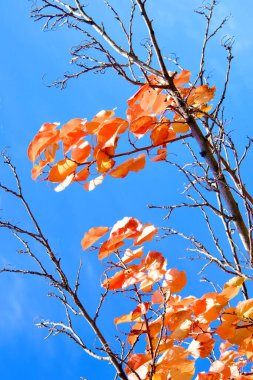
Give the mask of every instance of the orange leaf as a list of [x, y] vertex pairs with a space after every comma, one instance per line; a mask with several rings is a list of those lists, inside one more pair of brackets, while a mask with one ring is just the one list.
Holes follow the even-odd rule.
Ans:
[[79, 172], [75, 174], [74, 179], [74, 181], [81, 182], [81, 181], [85, 181], [88, 177], [90, 173], [89, 174], [89, 170], [88, 167], [84, 167], [84, 168], [79, 171]]
[[149, 87], [149, 85], [148, 83], [144, 85], [140, 87], [140, 88], [127, 102], [129, 107], [131, 108], [138, 102], [140, 102], [145, 92], [148, 91]]
[[236, 311], [239, 316], [242, 316], [248, 318], [253, 319], [253, 298], [247, 300], [239, 302], [236, 308]]
[[140, 379], [145, 379], [148, 372], [148, 364], [151, 360], [151, 358], [149, 355], [141, 354], [131, 354], [133, 355], [129, 355], [129, 359], [126, 366], [125, 370], [128, 376], [128, 380], [136, 380], [137, 378], [135, 374], [130, 372], [134, 371], [138, 373]]
[[173, 129], [170, 125], [170, 121], [164, 118], [163, 118], [159, 124], [153, 129], [151, 134], [150, 137], [152, 141], [153, 145], [161, 145], [170, 140], [174, 139], [176, 136], [176, 134]]
[[193, 322], [189, 319], [184, 319], [183, 317], [183, 319], [173, 331], [170, 336], [170, 338], [176, 340], [181, 341], [187, 337], [191, 331], [192, 329]]
[[165, 275], [165, 281], [163, 285], [164, 286], [169, 288], [172, 293], [176, 292], [180, 292], [185, 286], [187, 281], [185, 271], [178, 271], [178, 269], [174, 268], [168, 270]]
[[188, 98], [187, 101], [188, 104], [192, 105], [197, 108], [198, 107], [207, 103], [213, 99], [215, 94], [216, 89], [215, 86], [214, 86], [210, 88], [207, 84], [196, 87], [195, 89], [192, 89]]
[[221, 294], [228, 298], [228, 300], [229, 300], [235, 297], [239, 292], [241, 287], [245, 280], [245, 278], [237, 276], [232, 278], [226, 283], [225, 284], [223, 290]]
[[73, 145], [77, 144], [81, 138], [82, 138], [87, 135], [86, 128], [86, 120], [78, 118], [71, 120], [63, 126], [60, 132], [60, 139], [62, 140], [63, 144], [63, 149], [64, 153], [65, 153], [71, 149]]
[[77, 166], [77, 164], [71, 160], [67, 158], [65, 159], [60, 161], [52, 167], [52, 168], [49, 174], [48, 179], [51, 182], [61, 182], [65, 180], [70, 174], [74, 172]]
[[114, 243], [109, 240], [105, 242], [104, 242], [101, 247], [99, 251], [99, 255], [98, 256], [99, 260], [101, 260], [108, 256], [112, 253], [114, 252], [124, 245], [124, 242], [120, 241]]
[[153, 110], [154, 104], [157, 103], [157, 99], [160, 95], [159, 94], [161, 91], [161, 89], [157, 90], [158, 89], [153, 89], [149, 87], [143, 94], [142, 98], [140, 100], [140, 105], [141, 107], [145, 112], [147, 114], [151, 113]]
[[92, 122], [97, 123], [104, 123], [106, 121], [111, 119], [114, 115], [114, 110], [100, 110], [102, 111], [98, 112], [92, 120]]
[[91, 246], [98, 240], [103, 236], [109, 231], [109, 228], [107, 227], [95, 227], [97, 228], [92, 228], [86, 233], [85, 234], [81, 242], [82, 248], [84, 250], [85, 250]]
[[206, 309], [207, 304], [206, 299], [197, 299], [197, 300], [193, 302], [192, 307], [193, 313], [197, 316], [201, 314], [203, 314]]
[[140, 268], [144, 271], [147, 271], [147, 273], [140, 285], [140, 289], [143, 291], [151, 291], [152, 285], [156, 282], [163, 278], [164, 275], [166, 271], [166, 265], [167, 263], [162, 254], [156, 251], [150, 251], [146, 257], [144, 258], [140, 264]]
[[173, 120], [172, 123], [172, 127], [175, 133], [187, 133], [185, 132], [189, 131], [189, 125], [184, 121], [186, 120], [178, 115], [175, 115]]
[[112, 290], [121, 289], [124, 281], [125, 279], [125, 270], [123, 270], [116, 273], [110, 278], [106, 279], [103, 284], [103, 287], [107, 288], [110, 290]]
[[195, 359], [201, 357], [199, 358], [204, 358], [208, 356], [211, 352], [215, 343], [210, 334], [203, 333], [198, 336], [197, 339], [192, 341], [188, 348], [188, 350], [190, 353]]
[[197, 376], [196, 380], [220, 380], [222, 379], [222, 375], [217, 373], [209, 373], [207, 374], [203, 372], [200, 372]]
[[181, 73], [177, 74], [174, 78], [174, 83], [178, 88], [178, 86], [189, 82], [190, 80], [191, 72], [187, 70], [182, 70]]
[[143, 247], [141, 247], [133, 251], [130, 248], [126, 249], [125, 253], [121, 260], [125, 264], [127, 264], [133, 261], [134, 259], [142, 257], [143, 253]]
[[154, 113], [156, 114], [160, 114], [164, 112], [170, 103], [170, 102], [167, 101], [167, 95], [163, 94], [158, 94], [160, 95], [157, 95], [156, 99], [152, 107]]
[[108, 171], [115, 165], [115, 161], [108, 156], [105, 152], [99, 149], [98, 149], [95, 154], [95, 156], [97, 163], [97, 168], [98, 172], [100, 172], [104, 173]]
[[203, 321], [205, 321], [209, 323], [217, 319], [223, 308], [228, 302], [228, 299], [221, 294], [219, 294], [212, 292], [213, 293], [208, 293], [204, 295], [201, 299], [205, 299], [206, 301], [206, 309], [203, 314]]
[[104, 281], [103, 286], [111, 290], [113, 290], [125, 288], [131, 285], [139, 283], [143, 278], [145, 275], [144, 273], [139, 271], [139, 266], [137, 265], [132, 265], [127, 268], [127, 269], [116, 272], [116, 274], [112, 276], [114, 277], [109, 278]]
[[105, 242], [103, 244], [100, 249], [99, 254], [99, 259], [102, 259], [108, 256], [108, 255], [124, 245], [123, 240], [127, 238], [135, 238], [140, 233], [142, 229], [142, 225], [137, 219], [129, 217], [125, 217], [116, 223], [113, 227], [110, 234], [110, 238]]
[[147, 302], [143, 303], [142, 303], [137, 306], [134, 311], [127, 314], [123, 315], [120, 317], [114, 319], [114, 322], [116, 325], [121, 323], [132, 322], [139, 318], [143, 315], [147, 313], [149, 309], [151, 304]]
[[103, 125], [99, 130], [97, 134], [97, 138], [98, 146], [102, 149], [108, 148], [109, 147], [115, 147], [117, 141], [118, 135], [119, 134], [125, 132], [128, 127], [128, 123], [126, 120], [119, 118], [115, 118], [110, 121], [103, 124]]
[[142, 137], [149, 131], [155, 127], [157, 122], [157, 118], [153, 116], [142, 116], [133, 121], [130, 126], [130, 130], [134, 135], [138, 139]]
[[[130, 332], [128, 335], [128, 341], [132, 346], [135, 343], [139, 336], [147, 332], [146, 324], [143, 322], [138, 322], [136, 323], [135, 323]], [[150, 336], [152, 336], [151, 333]]]
[[78, 130], [85, 130], [85, 127], [86, 119], [76, 118], [71, 120], [62, 126], [60, 133], [60, 138], [63, 139], [72, 133]]
[[49, 145], [45, 148], [44, 153], [44, 155], [46, 159], [47, 162], [50, 163], [54, 162], [55, 158], [56, 152], [59, 148], [59, 145], [55, 143]]
[[183, 310], [168, 312], [165, 318], [165, 325], [168, 326], [171, 331], [173, 331], [178, 327], [185, 321], [190, 319], [192, 313], [190, 309], [185, 309], [187, 310]]
[[99, 176], [85, 184], [84, 185], [84, 189], [88, 191], [90, 191], [94, 190], [96, 186], [101, 185], [104, 179], [104, 175], [103, 174]]
[[54, 188], [54, 191], [59, 192], [60, 192], [66, 189], [66, 187], [68, 187], [72, 182], [74, 177], [74, 173], [72, 173], [66, 177], [61, 183]]
[[58, 123], [47, 123], [43, 124], [38, 133], [30, 144], [28, 148], [28, 156], [30, 160], [34, 162], [41, 153], [45, 150], [47, 146], [58, 142], [59, 140], [59, 136], [60, 132], [55, 128], [60, 124]]
[[140, 104], [134, 104], [132, 107], [127, 110], [127, 118], [130, 122], [139, 118], [146, 115], [146, 112], [141, 108]]
[[156, 162], [165, 160], [167, 156], [167, 149], [166, 147], [164, 148], [158, 149], [157, 151], [157, 155], [151, 158], [151, 161]]
[[106, 110], [108, 111], [103, 110], [96, 114], [96, 115], [91, 121], [86, 123], [86, 128], [89, 134], [93, 135], [98, 133], [100, 129], [106, 121], [110, 121], [114, 115], [114, 110]]
[[48, 162], [44, 160], [41, 160], [37, 163], [39, 164], [34, 164], [34, 165], [32, 169], [32, 179], [35, 180], [37, 179], [40, 174], [41, 174], [43, 169], [48, 163]]
[[[155, 304], [162, 304], [168, 299], [170, 295], [170, 291], [169, 290], [165, 292], [162, 292], [160, 289], [153, 292], [152, 297], [152, 303]], [[164, 295], [162, 294], [165, 293]]]
[[123, 219], [114, 224], [110, 234], [110, 240], [117, 241], [115, 240], [120, 241], [126, 238], [133, 238], [137, 236], [142, 230], [142, 225], [136, 218], [130, 217], [124, 217]]
[[126, 161], [122, 164], [118, 166], [109, 173], [112, 177], [117, 178], [122, 178], [126, 177], [129, 172], [132, 171], [137, 172], [141, 170], [145, 167], [145, 154], [140, 154], [139, 156], [135, 158], [131, 158]]
[[72, 160], [78, 163], [85, 163], [90, 155], [91, 149], [90, 145], [89, 145], [88, 141], [81, 140], [79, 143], [74, 146], [72, 150], [71, 155]]
[[158, 228], [155, 228], [154, 225], [150, 224], [145, 224], [142, 229], [142, 230], [139, 235], [134, 241], [134, 244], [132, 245], [137, 246], [142, 244], [145, 242], [152, 240], [158, 230]]

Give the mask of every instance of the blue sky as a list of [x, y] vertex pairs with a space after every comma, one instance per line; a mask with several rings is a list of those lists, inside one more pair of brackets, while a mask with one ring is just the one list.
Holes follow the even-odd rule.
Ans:
[[[75, 117], [90, 118], [102, 109], [111, 109], [117, 106], [117, 115], [124, 117], [126, 102], [135, 89], [111, 73], [104, 75], [87, 75], [79, 80], [70, 82], [65, 91], [45, 86], [68, 70], [69, 48], [79, 42], [79, 36], [66, 29], [44, 33], [40, 29], [41, 25], [34, 23], [29, 17], [30, 1], [13, 0], [10, 5], [5, 1], [1, 6], [2, 15], [0, 29], [2, 40], [2, 56], [0, 62], [0, 125], [1, 149], [7, 148], [21, 176], [24, 190], [35, 213], [56, 252], [63, 257], [64, 264], [72, 273], [81, 255], [85, 262], [85, 285], [83, 289], [88, 304], [94, 307], [94, 300], [99, 294], [98, 280], [103, 269], [94, 255], [81, 253], [80, 241], [84, 232], [93, 226], [106, 225], [110, 226], [125, 215], [134, 216], [145, 222], [151, 222], [160, 226], [163, 213], [145, 208], [147, 204], [167, 204], [175, 201], [183, 187], [182, 180], [168, 165], [151, 164], [141, 173], [131, 175], [124, 180], [108, 180], [93, 192], [87, 194], [80, 186], [73, 186], [57, 195], [50, 184], [33, 182], [30, 177], [31, 164], [26, 156], [27, 146], [43, 122], [65, 122]], [[51, 338], [45, 341], [45, 331], [36, 329], [33, 323], [40, 318], [57, 317], [61, 311], [54, 301], [47, 297], [47, 287], [45, 283], [26, 278], [1, 275], [0, 281], [0, 376], [6, 380], [20, 379], [33, 380], [67, 380], [78, 379], [83, 376], [90, 380], [98, 379], [102, 373], [105, 379], [111, 378], [110, 368], [103, 364], [89, 360], [64, 337]], [[251, 134], [252, 124], [247, 112], [252, 106], [252, 69], [253, 59], [252, 24], [253, 4], [251, 0], [245, 0], [241, 6], [236, 0], [221, 0], [216, 16], [217, 20], [228, 15], [232, 15], [223, 33], [235, 36], [233, 69], [227, 104], [227, 114], [239, 142], [243, 144], [246, 136]], [[198, 1], [181, 0], [168, 4], [163, 0], [155, 0], [150, 5], [155, 27], [164, 53], [174, 52], [180, 57], [182, 65], [194, 73], [197, 69], [203, 26], [201, 18], [191, 12], [199, 5]], [[221, 35], [215, 41], [208, 56], [211, 77], [210, 84], [220, 84], [224, 75], [225, 58], [219, 44]], [[185, 243], [176, 241], [174, 246], [164, 241], [161, 246], [172, 267], [187, 268], [190, 264], [176, 258], [184, 256]], [[11, 236], [0, 231], [1, 243], [0, 264], [18, 262], [14, 251], [20, 247]], [[19, 207], [5, 195], [0, 193], [0, 210], [4, 209], [4, 214], [21, 223], [28, 223]], [[173, 219], [176, 227], [188, 230], [199, 228], [198, 221], [193, 219], [190, 227], [184, 216]], [[189, 282], [197, 284], [188, 288], [189, 294], [200, 291], [194, 269], [189, 275]], [[115, 305], [107, 306], [107, 315], [103, 327], [119, 313]], [[1, 168], [1, 176], [8, 184], [11, 180], [5, 170]]]

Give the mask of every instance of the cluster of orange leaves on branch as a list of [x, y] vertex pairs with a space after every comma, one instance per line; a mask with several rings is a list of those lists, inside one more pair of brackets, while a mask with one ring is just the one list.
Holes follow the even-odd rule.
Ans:
[[[125, 217], [114, 225], [111, 230], [107, 227], [91, 228], [84, 236], [82, 240], [82, 247], [85, 251], [108, 233], [109, 237], [100, 246], [98, 256], [100, 260], [107, 259], [107, 266], [105, 279], [102, 286], [110, 291], [115, 291], [129, 296], [134, 304], [133, 310], [114, 319], [116, 325], [127, 323], [131, 324], [127, 332], [127, 343], [131, 352], [128, 357], [125, 369], [129, 380], [149, 380], [152, 372], [152, 380], [189, 380], [193, 378], [195, 370], [195, 363], [198, 358], [212, 357], [212, 353], [219, 354], [219, 358], [213, 359], [208, 373], [202, 372], [197, 374], [196, 380], [250, 380], [250, 363], [253, 359], [253, 299], [241, 301], [234, 308], [229, 305], [230, 300], [238, 294], [245, 279], [241, 277], [234, 277], [225, 284], [223, 290], [219, 293], [214, 292], [205, 294], [199, 299], [193, 296], [183, 297], [177, 294], [186, 286], [186, 273], [175, 268], [167, 268], [167, 261], [160, 252], [151, 251], [144, 255], [143, 243], [151, 241], [159, 230], [151, 224], [143, 224], [133, 217]], [[138, 347], [143, 352], [143, 344], [146, 345], [145, 353], [138, 353]]]
[[[166, 160], [167, 150], [167, 144], [175, 139], [178, 133], [186, 133], [190, 128], [178, 111], [175, 100], [167, 90], [162, 88], [163, 83], [161, 79], [151, 76], [148, 83], [140, 87], [139, 91], [128, 100], [127, 119], [115, 117], [113, 110], [101, 111], [90, 121], [83, 119], [73, 119], [58, 129], [60, 123], [44, 123], [41, 128], [29, 146], [28, 153], [29, 158], [34, 164], [32, 171], [33, 179], [41, 177], [53, 183], [59, 183], [54, 190], [61, 191], [73, 182], [83, 183], [86, 190], [92, 190], [101, 183], [107, 174], [115, 178], [124, 178], [130, 171], [137, 172], [145, 167], [146, 155], [150, 156], [151, 149], [157, 148], [156, 156], [150, 157], [152, 161]], [[215, 88], [207, 85], [194, 86], [186, 85], [189, 81], [191, 73], [184, 69], [182, 72], [174, 76], [174, 82], [182, 98], [187, 102], [195, 118], [200, 118], [212, 108], [208, 103], [214, 98]], [[131, 144], [132, 150], [121, 153], [116, 152], [120, 137], [124, 134], [128, 136], [128, 140]], [[136, 142], [143, 137], [149, 135], [150, 145], [143, 147], [137, 147]], [[57, 151], [62, 143], [63, 158], [55, 163]], [[116, 164], [118, 159], [131, 154], [136, 155], [117, 165]], [[94, 177], [94, 172], [99, 175]], [[45, 169], [47, 174], [43, 173]]]

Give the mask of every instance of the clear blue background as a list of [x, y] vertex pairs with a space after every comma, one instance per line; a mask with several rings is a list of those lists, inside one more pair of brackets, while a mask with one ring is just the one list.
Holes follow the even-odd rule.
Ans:
[[[94, 311], [100, 290], [98, 285], [103, 268], [94, 255], [81, 252], [80, 241], [84, 232], [93, 226], [106, 225], [110, 226], [125, 215], [134, 216], [145, 222], [151, 222], [158, 226], [162, 225], [163, 212], [147, 209], [147, 204], [164, 205], [175, 202], [183, 188], [183, 181], [174, 169], [162, 164], [150, 164], [147, 169], [138, 174], [133, 174], [122, 180], [108, 179], [93, 192], [87, 193], [79, 186], [72, 186], [62, 193], [54, 193], [52, 185], [32, 181], [30, 175], [31, 164], [26, 156], [27, 146], [43, 122], [65, 122], [75, 117], [90, 118], [102, 109], [111, 109], [117, 106], [117, 115], [124, 117], [126, 101], [136, 90], [112, 73], [104, 75], [87, 75], [76, 81], [72, 81], [64, 91], [46, 86], [69, 69], [68, 63], [70, 47], [79, 43], [81, 36], [67, 29], [44, 33], [40, 29], [41, 25], [32, 21], [29, 17], [31, 2], [14, 0], [10, 3], [5, 0], [1, 5], [0, 116], [1, 149], [7, 148], [21, 176], [24, 190], [36, 216], [57, 254], [63, 258], [64, 266], [72, 275], [78, 264], [79, 256], [83, 257], [85, 268], [82, 291], [86, 304]], [[90, 380], [112, 378], [110, 366], [89, 359], [66, 338], [59, 336], [44, 340], [46, 332], [35, 327], [33, 323], [42, 318], [62, 319], [61, 307], [53, 300], [46, 296], [48, 289], [45, 282], [19, 276], [0, 275], [0, 377], [5, 380], [22, 379], [29, 380], [73, 380], [83, 376]], [[215, 18], [215, 22], [228, 15], [232, 15], [222, 34], [213, 41], [212, 48], [208, 55], [208, 67], [210, 74], [210, 84], [221, 85], [226, 63], [224, 52], [219, 45], [223, 34], [235, 35], [233, 70], [228, 94], [227, 113], [238, 142], [243, 146], [246, 135], [252, 135], [252, 123], [249, 111], [252, 107], [252, 68], [253, 64], [252, 27], [253, 4], [251, 0], [245, 0], [239, 5], [237, 0], [225, 0], [220, 2]], [[179, 56], [184, 67], [196, 74], [198, 65], [204, 26], [203, 20], [192, 11], [199, 5], [199, 1], [182, 0], [175, 2], [157, 0], [150, 2], [150, 11], [164, 55], [174, 52]], [[189, 284], [185, 292], [199, 295], [208, 289], [195, 276], [200, 266], [189, 261], [177, 260], [185, 255], [183, 242], [164, 240], [160, 246], [168, 260], [169, 266], [187, 270]], [[20, 247], [11, 235], [0, 231], [1, 243], [0, 265], [23, 262], [14, 253]], [[11, 218], [22, 225], [30, 227], [24, 213], [13, 200], [0, 193], [0, 208], [5, 216]], [[106, 317], [102, 319], [101, 326], [108, 330], [109, 342], [113, 343], [112, 322], [113, 317], [120, 315], [123, 310], [123, 302], [106, 304]], [[198, 220], [191, 215], [191, 224], [187, 215], [181, 214], [173, 219], [173, 226], [190, 233], [202, 230]], [[1, 180], [11, 183], [11, 178], [1, 166]], [[171, 152], [183, 154], [178, 146], [171, 148]], [[136, 30], [139, 38], [143, 37], [141, 28]]]

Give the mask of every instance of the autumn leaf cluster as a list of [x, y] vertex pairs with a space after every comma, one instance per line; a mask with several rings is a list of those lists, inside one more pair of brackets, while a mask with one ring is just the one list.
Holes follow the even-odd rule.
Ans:
[[[213, 360], [208, 373], [200, 372], [195, 379], [202, 380], [224, 380], [229, 379], [248, 380], [249, 376], [241, 375], [241, 368], [248, 366], [253, 357], [253, 299], [242, 301], [232, 308], [229, 302], [238, 294], [245, 279], [241, 277], [233, 277], [224, 286], [222, 291], [204, 294], [199, 298], [192, 296], [183, 297], [178, 294], [184, 289], [187, 283], [186, 273], [175, 268], [167, 268], [167, 262], [162, 253], [153, 250], [145, 254], [143, 244], [152, 240], [159, 230], [151, 224], [143, 224], [133, 217], [125, 217], [114, 225], [111, 230], [107, 227], [91, 228], [84, 236], [82, 240], [82, 249], [87, 249], [109, 234], [108, 238], [98, 247], [98, 256], [100, 260], [107, 260], [107, 268], [102, 286], [109, 291], [126, 293], [133, 302], [133, 309], [122, 315], [115, 318], [114, 322], [116, 326], [125, 323], [129, 324], [127, 331], [127, 341], [130, 353], [127, 360], [125, 369], [129, 379], [133, 380], [137, 379], [148, 380], [152, 371], [152, 379], [159, 380], [190, 380], [194, 377], [196, 360], [200, 358], [208, 358], [214, 351], [217, 357]], [[146, 346], [145, 353], [131, 353], [138, 351], [139, 346], [143, 349], [143, 341]]]
[[[176, 100], [170, 93], [161, 79], [151, 75], [148, 82], [144, 85], [129, 99], [126, 120], [115, 116], [114, 110], [101, 111], [90, 121], [78, 118], [71, 120], [60, 128], [58, 123], [44, 123], [28, 148], [28, 156], [34, 164], [32, 171], [33, 180], [39, 177], [58, 184], [54, 190], [59, 191], [64, 189], [73, 182], [84, 183], [84, 188], [90, 191], [103, 182], [106, 175], [116, 178], [125, 178], [129, 172], [137, 172], [144, 169], [147, 155], [153, 162], [165, 160], [167, 155], [167, 144], [177, 139], [178, 134], [187, 132], [189, 127], [183, 116], [179, 113]], [[174, 82], [180, 95], [187, 103], [191, 110], [193, 116], [197, 119], [202, 117], [213, 107], [207, 104], [214, 98], [215, 87], [206, 85], [194, 86], [189, 84], [190, 78], [190, 71], [184, 70], [179, 74], [174, 73]], [[123, 135], [127, 137], [131, 150], [119, 153], [117, 149], [120, 139]], [[138, 147], [137, 142], [144, 137], [148, 137], [150, 145]], [[56, 153], [62, 147], [63, 158], [56, 162]], [[130, 155], [134, 156], [118, 164], [119, 159]], [[155, 155], [151, 155], [151, 151], [156, 149]]]
[[[154, 250], [145, 253], [143, 244], [152, 241], [159, 230], [151, 224], [144, 224], [132, 217], [125, 217], [114, 225], [111, 229], [103, 226], [90, 229], [84, 236], [81, 243], [84, 251], [94, 246], [98, 251], [98, 258], [105, 262], [106, 268], [102, 285], [105, 291], [128, 296], [131, 301], [127, 304], [133, 308], [113, 320], [120, 332], [120, 324], [128, 326], [122, 333], [128, 348], [128, 354], [123, 363], [125, 372], [129, 380], [191, 380], [196, 372], [196, 360], [210, 358], [211, 364], [208, 372], [201, 372], [196, 375], [196, 380], [249, 380], [252, 372], [250, 366], [253, 359], [253, 299], [237, 302], [236, 297], [245, 281], [243, 276], [234, 277], [225, 284], [222, 291], [204, 294], [199, 298], [192, 296], [183, 296], [179, 294], [187, 285], [186, 273], [175, 268], [168, 268], [168, 263], [163, 254]], [[101, 111], [90, 120], [75, 118], [61, 127], [58, 123], [47, 123], [43, 125], [29, 146], [28, 155], [33, 164], [32, 175], [33, 179], [41, 178], [56, 184], [55, 191], [61, 191], [74, 182], [83, 184], [85, 189], [89, 191], [101, 184], [107, 175], [116, 178], [124, 178], [131, 172], [138, 172], [145, 167], [147, 157], [154, 162], [166, 160], [168, 144], [186, 136], [190, 128], [185, 117], [180, 110], [175, 92], [187, 107], [188, 113], [196, 120], [206, 117], [213, 106], [208, 103], [214, 98], [215, 86], [190, 84], [190, 71], [183, 70], [179, 73], [170, 73], [176, 90], [172, 93], [161, 78], [152, 75], [127, 102], [126, 118], [116, 117], [114, 110]], [[130, 148], [120, 152], [119, 143], [127, 140]], [[59, 161], [57, 151], [62, 151], [62, 156]]]

